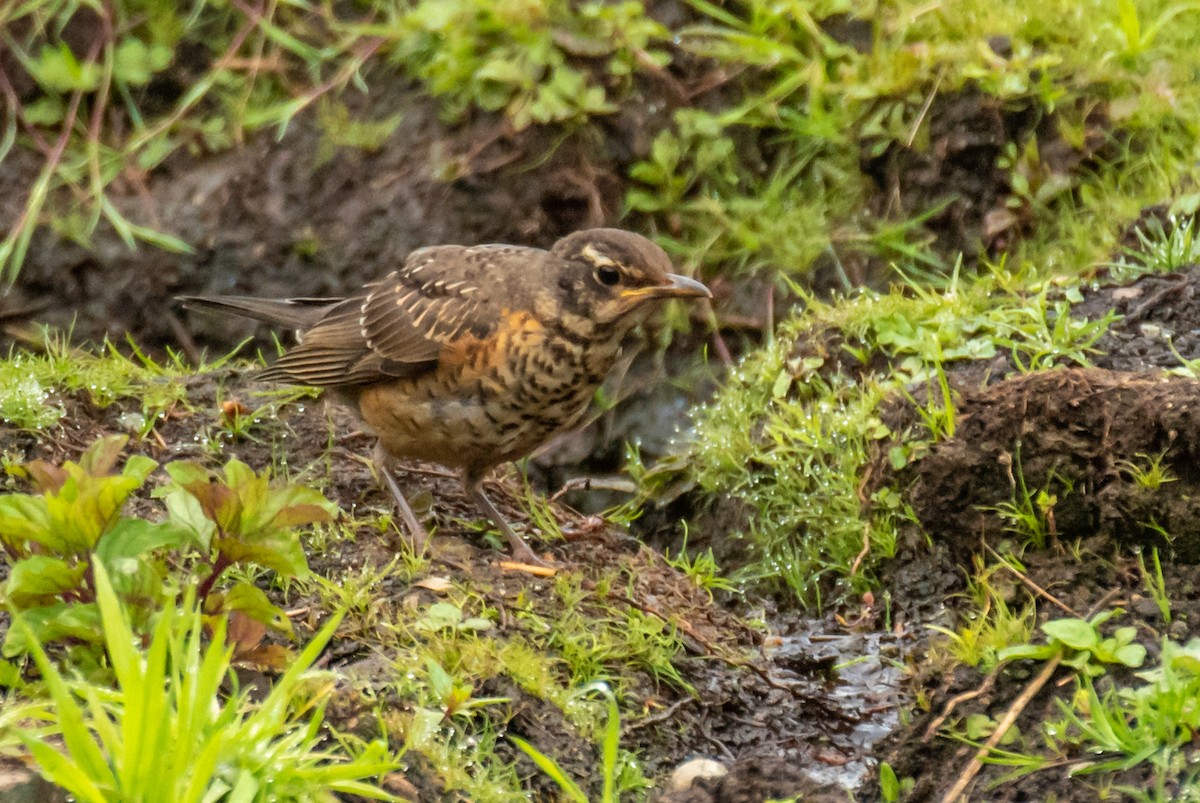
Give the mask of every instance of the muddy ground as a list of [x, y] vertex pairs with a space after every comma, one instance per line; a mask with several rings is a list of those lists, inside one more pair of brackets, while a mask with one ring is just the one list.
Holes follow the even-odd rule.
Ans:
[[[625, 692], [623, 704], [649, 713], [628, 723], [622, 745], [637, 752], [651, 777], [664, 778], [681, 760], [708, 755], [731, 765], [737, 778], [741, 760], [764, 801], [810, 790], [829, 795], [870, 775], [862, 745], [876, 742], [897, 718], [899, 672], [883, 663], [886, 657], [903, 660], [897, 640], [887, 634], [849, 632], [832, 622], [792, 622], [766, 633], [749, 625], [624, 531], [558, 504], [553, 508], [567, 541], [540, 544], [535, 530], [526, 533], [540, 553], [564, 564], [564, 571], [593, 580], [617, 572], [629, 581], [618, 590], [586, 597], [575, 611], [598, 617], [610, 616], [613, 607], [631, 606], [679, 631], [687, 650], [676, 667], [694, 695], [643, 672]], [[500, 612], [496, 639], [520, 633], [530, 609], [553, 620], [564, 615], [550, 580], [499, 568], [503, 553], [467, 524], [476, 520], [454, 477], [435, 466], [411, 465], [399, 475], [406, 494], [433, 501], [423, 513], [439, 524], [429, 569], [409, 583], [380, 588], [372, 604], [380, 610], [399, 612], [438, 601], [437, 593], [420, 587], [432, 575], [471, 587]], [[366, 460], [372, 442], [342, 409], [309, 399], [283, 408], [244, 440], [226, 440], [224, 451], [254, 466], [267, 466], [283, 452], [292, 478], [328, 483], [323, 489], [347, 514], [392, 510], [390, 498], [374, 479]], [[156, 428], [158, 435], [132, 447], [160, 461], [185, 457], [217, 466], [225, 459], [205, 443], [223, 428], [221, 400], [240, 400], [253, 410], [264, 387], [242, 372], [197, 377], [188, 384], [191, 410], [177, 409]], [[328, 648], [323, 666], [343, 672], [347, 679], [327, 718], [334, 726], [370, 737], [379, 731], [370, 700], [386, 702], [395, 671], [386, 651], [359, 632], [341, 634]], [[490, 681], [476, 694], [511, 698], [511, 703], [487, 709], [496, 729], [523, 737], [551, 754], [576, 777], [587, 777], [597, 764], [595, 744], [573, 736], [557, 706], [530, 696], [510, 682]], [[122, 429], [121, 415], [141, 409], [136, 399], [99, 409], [84, 398], [70, 398], [68, 424], [53, 438], [40, 438], [10, 429], [0, 430], [0, 451], [17, 459], [73, 460], [93, 438]], [[323, 549], [307, 549], [311, 570], [333, 580], [390, 562], [399, 550], [402, 534], [362, 525], [351, 540], [328, 542]], [[437, 772], [410, 757], [400, 791], [420, 790], [420, 800], [443, 800]], [[294, 621], [302, 634], [311, 634], [328, 613], [317, 599], [276, 595], [279, 604], [310, 612]], [[490, 492], [513, 521], [523, 521], [512, 495], [520, 493], [520, 481], [511, 474], [497, 478]], [[847, 655], [867, 655], [867, 660], [840, 674], [831, 668]], [[524, 767], [536, 788], [548, 795], [553, 786], [529, 764]], [[502, 741], [497, 761], [516, 760], [518, 752]], [[713, 786], [719, 800], [749, 799], [739, 782], [737, 796], [729, 797]], [[706, 800], [699, 787], [678, 800]]]
[[[966, 670], [948, 678], [918, 672], [930, 624], [946, 625], [973, 555], [1007, 537], [1001, 524], [979, 510], [1009, 497], [1016, 440], [1026, 481], [1034, 488], [1068, 474], [1076, 489], [1056, 510], [1058, 545], [1079, 541], [1096, 560], [1076, 563], [1058, 546], [1026, 556], [1030, 578], [1074, 612], [1121, 602], [1153, 651], [1160, 628], [1130, 568], [1129, 546], [1157, 543], [1140, 525], [1147, 510], [1164, 510], [1177, 534], [1165, 569], [1176, 614], [1172, 636], [1197, 635], [1200, 601], [1189, 563], [1200, 555], [1194, 505], [1200, 435], [1190, 401], [1197, 389], [1193, 381], [1145, 373], [1178, 364], [1163, 335], [1186, 357], [1200, 356], [1200, 272], [1192, 271], [1092, 292], [1077, 313], [1126, 315], [1099, 345], [1098, 369], [1006, 378], [1003, 365], [981, 387], [977, 365], [958, 378], [961, 434], [896, 477], [880, 466], [874, 480], [898, 484], [935, 538], [932, 550], [915, 535], [886, 572], [891, 609], [865, 604], [817, 618], [774, 601], [708, 596], [630, 535], [560, 505], [554, 509], [569, 540], [540, 547], [586, 578], [618, 566], [634, 581], [619, 603], [678, 624], [688, 649], [678, 668], [695, 696], [643, 676], [627, 693], [649, 713], [627, 723], [623, 741], [660, 780], [681, 760], [704, 755], [741, 767], [741, 773], [675, 799], [756, 801], [802, 793], [805, 800], [845, 800], [849, 788], [871, 801], [878, 759], [917, 781], [913, 799], [936, 800], [971, 752], [957, 742], [923, 733], [953, 695], [979, 685], [981, 678]], [[162, 226], [196, 247], [186, 258], [146, 249], [131, 253], [107, 232], [88, 250], [42, 231], [7, 309], [38, 309], [33, 318], [73, 329], [80, 339], [131, 334], [147, 349], [222, 350], [255, 331], [216, 317], [184, 316], [169, 300], [179, 293], [334, 294], [380, 274], [415, 247], [433, 243], [505, 241], [544, 245], [577, 228], [617, 223], [628, 165], [642, 156], [678, 101], [670, 87], [647, 83], [621, 114], [598, 120], [594, 131], [562, 139], [557, 131], [512, 132], [495, 117], [477, 117], [453, 128], [440, 121], [434, 104], [410, 83], [394, 82], [358, 111], [403, 110], [401, 127], [378, 151], [341, 150], [319, 162], [320, 132], [302, 117], [278, 143], [265, 135], [225, 154], [179, 154], [159, 170], [118, 185], [116, 202], [131, 218]], [[1037, 138], [1046, 171], [1070, 173], [1093, 156], [1093, 146], [1065, 150], [1049, 118], [968, 93], [940, 99], [930, 111], [931, 146], [922, 152], [895, 147], [863, 166], [879, 187], [871, 206], [878, 214], [911, 213], [952, 198], [926, 225], [937, 250], [1003, 249], [1029, 222], [1011, 214], [1005, 175], [990, 166], [1007, 143]], [[686, 406], [710, 391], [713, 371], [696, 370], [693, 358], [709, 335], [700, 329], [662, 358], [647, 356], [631, 373], [639, 405], [626, 405], [540, 458], [539, 488], [553, 491], [570, 473], [616, 470], [623, 438], [663, 444]], [[229, 442], [224, 452], [263, 468], [281, 448], [295, 477], [330, 477], [327, 493], [346, 511], [390, 507], [362, 458], [371, 445], [343, 412], [312, 401], [282, 408], [262, 439]], [[472, 518], [454, 479], [422, 469], [401, 474], [406, 492], [429, 499], [440, 530], [432, 572], [475, 586], [503, 613], [522, 596], [553, 614], [549, 583], [497, 568], [497, 551], [461, 521]], [[220, 402], [232, 397], [256, 403], [254, 377], [237, 371], [199, 377], [188, 387], [192, 408], [170, 418], [136, 448], [160, 460], [181, 456], [221, 462], [197, 441], [220, 426]], [[48, 438], [0, 429], [0, 449], [15, 459], [74, 459], [95, 436], [119, 431], [128, 402], [102, 409], [73, 397], [64, 426]], [[578, 776], [596, 764], [593, 744], [566, 737], [558, 709], [506, 687], [484, 690], [514, 701], [488, 715], [552, 754]], [[330, 716], [335, 725], [372, 732], [355, 693], [385, 683], [371, 645], [348, 636], [330, 646], [326, 664], [356, 678]], [[362, 529], [354, 539], [308, 555], [314, 572], [336, 578], [351, 567], [388, 562], [397, 550], [397, 533]], [[984, 769], [972, 800], [1093, 800], [1096, 792], [1055, 772], [1041, 772], [995, 793], [984, 791], [1000, 770]], [[1119, 463], [1161, 453], [1179, 480], [1153, 499], [1137, 492]], [[0, 221], [8, 220], [37, 166], [17, 156], [0, 169]], [[1022, 677], [1008, 674], [952, 715], [1002, 711], [1022, 687]], [[761, 307], [738, 309], [740, 299], [768, 297], [718, 282], [718, 321], [770, 320]], [[414, 763], [403, 775], [422, 800], [442, 800], [437, 772]], [[408, 586], [385, 589], [384, 607], [431, 599], [428, 590]], [[492, 491], [510, 516], [521, 484], [510, 474], [497, 480]], [[722, 328], [735, 355], [758, 337], [741, 324]], [[897, 730], [902, 711], [920, 692], [929, 702], [912, 724]], [[1050, 686], [1025, 712], [1030, 719], [1050, 709], [1060, 688]], [[868, 259], [843, 255], [855, 278], [876, 282]], [[746, 625], [745, 613], [766, 609], [768, 633]], [[917, 423], [898, 403], [892, 423], [897, 432]], [[652, 393], [680, 375], [690, 376], [683, 392]], [[549, 795], [548, 783], [525, 765], [539, 791]], [[501, 616], [501, 627], [520, 631], [520, 618]], [[720, 531], [695, 533], [698, 542], [720, 538]], [[615, 601], [592, 599], [595, 611]]]
[[[1123, 286], [1103, 286], [1090, 291], [1072, 313], [1096, 319], [1113, 310], [1123, 316], [1097, 344], [1095, 367], [1028, 374], [1014, 374], [993, 362], [985, 380], [976, 365], [950, 372], [957, 391], [958, 428], [955, 437], [934, 445], [927, 455], [895, 474], [882, 458], [876, 465], [880, 483], [900, 484], [932, 544], [914, 530], [893, 561], [888, 580], [900, 627], [914, 635], [931, 623], [953, 628], [954, 596], [964, 594], [972, 556], [1012, 550], [1022, 539], [995, 510], [1026, 486], [1033, 494], [1048, 488], [1054, 496], [1046, 549], [1024, 549], [1025, 578], [1038, 590], [1038, 620], [1086, 616], [1114, 606], [1124, 612], [1109, 626], [1135, 626], [1153, 665], [1165, 634], [1182, 643], [1200, 635], [1200, 590], [1195, 563], [1200, 562], [1196, 503], [1200, 472], [1200, 380], [1166, 372], [1200, 356], [1200, 266], [1169, 275], [1147, 276]], [[962, 669], [947, 676], [918, 670], [917, 685], [929, 695], [927, 710], [891, 737], [877, 757], [890, 762], [899, 776], [916, 779], [911, 800], [941, 800], [976, 748], [938, 735], [939, 728], [960, 727], [968, 716], [983, 713], [998, 721], [1031, 681], [1032, 671], [1018, 664], [985, 680], [979, 673]], [[986, 766], [971, 788], [972, 801], [1095, 801], [1112, 786], [1146, 790], [1150, 775], [1146, 765], [1105, 778], [1070, 777], [1089, 757], [1077, 755], [1076, 760], [1013, 780], [1008, 767]], [[1015, 722], [1027, 739], [1010, 749], [1037, 751], [1041, 722], [1061, 716], [1055, 700], [1067, 701], [1073, 687], [1062, 670], [1033, 697]], [[1158, 549], [1173, 619], [1168, 626], [1148, 593], [1134, 556], [1150, 546]], [[1159, 458], [1173, 480], [1153, 490], [1139, 485], [1134, 474]], [[918, 426], [911, 408], [897, 401], [890, 422], [897, 431]], [[1100, 686], [1132, 680], [1130, 673], [1112, 670]], [[1167, 786], [1168, 800], [1181, 789]], [[1011, 576], [1013, 599], [1020, 584]]]

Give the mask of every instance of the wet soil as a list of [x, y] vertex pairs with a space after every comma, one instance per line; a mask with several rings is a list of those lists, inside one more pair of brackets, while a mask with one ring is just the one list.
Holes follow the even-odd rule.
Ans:
[[[1074, 491], [1059, 490], [1055, 537], [1061, 544], [1080, 537], [1092, 561], [1074, 563], [1053, 549], [1028, 555], [1031, 579], [1080, 612], [1105, 599], [1146, 609], [1122, 545], [1158, 543], [1140, 524], [1148, 511], [1170, 511], [1172, 525], [1191, 531], [1172, 545], [1171, 560], [1197, 560], [1196, 512], [1184, 496], [1199, 479], [1190, 381], [1077, 370], [1006, 380], [981, 388], [960, 380], [960, 442], [943, 445], [896, 476], [879, 467], [875, 479], [900, 484], [936, 539], [932, 549], [916, 539], [901, 550], [887, 575], [892, 605], [818, 618], [771, 606], [769, 636], [731, 611], [757, 607], [759, 600], [710, 599], [653, 551], [618, 530], [560, 505], [553, 508], [569, 540], [540, 546], [588, 581], [616, 568], [631, 580], [618, 601], [597, 591], [581, 604], [597, 616], [616, 603], [673, 623], [689, 648], [677, 668], [694, 695], [642, 674], [627, 691], [626, 705], [648, 712], [625, 722], [624, 742], [660, 780], [681, 760], [706, 755], [732, 764], [732, 775], [696, 786], [687, 801], [756, 801], [803, 792], [806, 800], [845, 800], [844, 789], [867, 783], [861, 799], [873, 799], [874, 757], [886, 757], [900, 774], [918, 778], [917, 799], [932, 799], [966, 757], [953, 740], [920, 738], [926, 714], [878, 749], [909, 699], [898, 668], [916, 665], [927, 642], [925, 624], [951, 624], [948, 600], [964, 588], [964, 573], [983, 538], [998, 545], [1006, 535], [996, 516], [978, 511], [1010, 497], [1018, 440], [1021, 470], [1030, 488], [1072, 480]], [[614, 116], [572, 134], [537, 128], [514, 134], [498, 117], [479, 116], [450, 127], [416, 85], [377, 81], [370, 102], [343, 97], [355, 114], [404, 113], [399, 129], [376, 150], [326, 149], [314, 118], [302, 114], [279, 141], [263, 134], [226, 153], [181, 152], [148, 176], [126, 175], [114, 188], [113, 201], [129, 218], [167, 230], [194, 246], [191, 256], [127, 248], [105, 230], [87, 250], [44, 229], [36, 237], [16, 292], [5, 308], [37, 308], [36, 319], [73, 330], [81, 340], [132, 334], [143, 347], [222, 351], [256, 330], [224, 319], [183, 315], [170, 301], [177, 294], [331, 295], [377, 276], [416, 247], [434, 243], [506, 241], [546, 246], [570, 230], [617, 222], [629, 164], [641, 158], [680, 100], [670, 86], [649, 82]], [[863, 171], [877, 183], [871, 209], [881, 217], [940, 209], [923, 224], [938, 253], [1001, 249], [1029, 225], [997, 160], [1007, 147], [1035, 141], [1041, 159], [1025, 166], [1034, 179], [1064, 184], [1093, 156], [1106, 122], [1098, 118], [1082, 149], [1064, 148], [1052, 118], [1034, 109], [1011, 109], [970, 91], [936, 99], [928, 111], [928, 138], [880, 153], [863, 143]], [[258, 469], [285, 455], [290, 476], [318, 483], [347, 513], [391, 506], [363, 459], [371, 445], [344, 413], [313, 400], [286, 407], [249, 440], [222, 436], [219, 400], [236, 397], [254, 406], [257, 387], [245, 373], [199, 376], [188, 385], [192, 409], [177, 411], [134, 447], [160, 460], [184, 456], [217, 465], [233, 453]], [[429, 514], [440, 523], [432, 574], [471, 584], [500, 612], [501, 635], [522, 633], [521, 605], [555, 616], [552, 582], [501, 570], [494, 547], [461, 521], [474, 518], [454, 480], [426, 466], [400, 474], [406, 493], [430, 500]], [[1128, 315], [1100, 344], [1102, 368], [1132, 370], [1170, 366], [1163, 331], [1186, 356], [1200, 350], [1196, 276], [1145, 278], [1125, 294], [1099, 290], [1083, 304]], [[580, 778], [596, 764], [595, 747], [566, 728], [560, 710], [495, 677], [480, 692], [512, 699], [485, 712], [497, 730], [523, 735]], [[622, 407], [544, 457], [541, 487], [554, 488], [581, 462], [602, 452], [612, 469], [621, 438], [663, 439], [687, 401], [671, 393], [644, 404], [656, 423], [638, 425]], [[366, 692], [386, 700], [395, 667], [359, 633], [343, 633], [327, 651], [326, 664], [349, 677], [329, 719], [338, 726], [374, 736], [377, 724], [358, 696]], [[103, 409], [75, 396], [63, 427], [46, 438], [0, 428], [0, 450], [14, 459], [74, 459], [98, 435], [119, 431], [131, 400]], [[399, 535], [360, 527], [353, 540], [308, 551], [312, 570], [328, 579], [394, 558]], [[0, 169], [0, 223], [5, 230], [39, 165], [16, 153]], [[1179, 479], [1157, 494], [1140, 493], [1121, 460], [1136, 461], [1160, 454]], [[1200, 591], [1186, 584], [1187, 566], [1167, 563], [1177, 630], [1199, 621]], [[1021, 782], [1011, 799], [1074, 799], [1074, 784], [1045, 772]], [[918, 678], [933, 711], [980, 679], [963, 673]], [[695, 342], [631, 372], [648, 394], [698, 346]], [[1000, 710], [1019, 692], [1021, 677], [1007, 677], [954, 714]], [[437, 771], [413, 758], [403, 777], [422, 801], [444, 799]], [[411, 583], [382, 589], [384, 610], [432, 602], [434, 593]], [[516, 518], [520, 482], [506, 474], [491, 489], [503, 511]], [[847, 260], [853, 279], [875, 282], [874, 265]], [[695, 541], [720, 540], [723, 522], [702, 522]], [[705, 65], [684, 61], [677, 79], [702, 78]], [[523, 763], [535, 791], [549, 797], [548, 782]], [[855, 46], [870, 49], [869, 35], [848, 21]], [[300, 631], [312, 631], [325, 612], [313, 608]], [[748, 317], [718, 304], [720, 320]], [[1054, 703], [1038, 697], [1029, 714]], [[297, 610], [313, 600], [286, 599]], [[978, 789], [999, 774], [987, 769]], [[1152, 610], [1138, 624], [1152, 630]], [[204, 444], [226, 438], [219, 452]]]
[[[1162, 371], [1200, 356], [1200, 267], [1168, 275], [1147, 276], [1126, 285], [1094, 287], [1072, 314], [1099, 317], [1112, 310], [1123, 316], [1097, 344], [1096, 367], [1016, 374], [968, 365], [950, 372], [955, 391], [957, 431], [903, 468], [895, 471], [881, 453], [871, 482], [899, 487], [919, 520], [886, 572], [898, 625], [917, 636], [928, 624], [957, 629], [955, 611], [965, 605], [966, 580], [977, 558], [992, 564], [1000, 553], [1019, 552], [1025, 575], [999, 578], [1011, 601], [1030, 593], [1036, 601], [1038, 621], [1117, 608], [1123, 611], [1107, 628], [1134, 625], [1153, 665], [1165, 634], [1181, 642], [1200, 635], [1200, 593], [1195, 566], [1199, 559], [1196, 501], [1200, 471], [1199, 381]], [[927, 699], [910, 726], [892, 735], [877, 757], [890, 763], [898, 775], [916, 780], [909, 800], [941, 800], [977, 749], [945, 735], [979, 713], [998, 721], [1031, 683], [1036, 666], [1018, 662], [988, 677], [964, 668], [946, 672], [922, 661], [915, 682]], [[968, 799], [994, 801], [1092, 801], [1112, 785], [1145, 789], [1151, 775], [1144, 765], [1100, 780], [1071, 775], [1091, 757], [1080, 754], [1060, 765], [1014, 779], [1008, 766], [986, 765], [969, 790]], [[1038, 754], [1042, 722], [1062, 717], [1059, 702], [1068, 702], [1074, 687], [1067, 670], [1061, 670], [1021, 708], [1015, 723], [1022, 736], [1010, 749]], [[1000, 506], [1028, 495], [1033, 506], [1043, 490], [1044, 545], [1037, 549], [998, 512]], [[1159, 551], [1172, 617], [1168, 625], [1147, 590], [1136, 556], [1150, 546]], [[922, 428], [909, 404], [897, 400], [888, 421], [896, 432], [916, 433]], [[1167, 470], [1168, 481], [1153, 488], [1138, 480], [1154, 462]], [[1098, 688], [1132, 681], [1130, 673], [1111, 669]], [[869, 798], [879, 790], [870, 784], [862, 792]], [[1168, 785], [1167, 799], [1181, 791]]]
[[[622, 707], [643, 714], [625, 717], [622, 746], [635, 751], [649, 776], [663, 781], [678, 762], [699, 756], [714, 758], [753, 776], [772, 762], [781, 769], [749, 786], [778, 798], [813, 789], [829, 795], [861, 782], [871, 771], [864, 749], [880, 739], [898, 718], [900, 644], [890, 635], [849, 631], [834, 620], [804, 622], [771, 634], [751, 625], [623, 530], [558, 504], [551, 507], [567, 540], [547, 544], [526, 521], [525, 534], [540, 553], [564, 564], [563, 572], [581, 580], [585, 594], [568, 610], [555, 592], [555, 580], [506, 570], [498, 564], [506, 556], [474, 526], [476, 517], [455, 477], [433, 465], [409, 464], [397, 473], [406, 495], [431, 503], [421, 512], [438, 524], [428, 569], [408, 582], [390, 581], [375, 591], [372, 607], [397, 620], [440, 599], [421, 582], [431, 577], [466, 585], [499, 612], [492, 639], [541, 635], [530, 614], [552, 622], [572, 614], [604, 620], [631, 608], [679, 633], [686, 650], [674, 663], [684, 685], [657, 678], [648, 670], [623, 668]], [[320, 487], [348, 515], [391, 510], [391, 499], [373, 478], [366, 458], [372, 444], [343, 409], [311, 398], [282, 407], [241, 439], [232, 439], [223, 426], [222, 401], [238, 400], [253, 411], [267, 389], [245, 372], [227, 371], [188, 380], [189, 409], [177, 409], [159, 421], [153, 436], [128, 447], [162, 462], [183, 457], [217, 467], [233, 454], [257, 469], [284, 458], [277, 470]], [[394, 651], [361, 629], [345, 626], [328, 648], [321, 664], [342, 674], [342, 689], [327, 713], [331, 725], [370, 738], [413, 704], [391, 692], [403, 667], [395, 665]], [[556, 705], [528, 694], [504, 674], [480, 682], [474, 694], [509, 698], [510, 702], [487, 707], [482, 714], [495, 732], [521, 736], [557, 759], [576, 778], [591, 777], [598, 761], [595, 743], [573, 731]], [[63, 399], [70, 423], [48, 437], [0, 428], [0, 450], [15, 461], [75, 459], [96, 436], [122, 430], [122, 415], [141, 408], [136, 399], [102, 408], [75, 396]], [[306, 550], [312, 572], [338, 583], [368, 567], [387, 566], [401, 548], [401, 533], [363, 525], [348, 539], [326, 539]], [[398, 783], [422, 800], [444, 800], [439, 773], [413, 752]], [[302, 638], [314, 632], [329, 613], [318, 599], [270, 590], [278, 603], [300, 614], [293, 620]], [[515, 500], [522, 492], [521, 480], [512, 473], [496, 476], [488, 490], [507, 517], [523, 522]], [[507, 742], [500, 740], [495, 761], [519, 761], [536, 794], [551, 800], [553, 785]], [[694, 788], [695, 800], [766, 800], [729, 780], [725, 790]], [[845, 670], [834, 669], [848, 655], [865, 657]], [[148, 490], [132, 509], [149, 511]], [[254, 669], [245, 680], [264, 677]]]

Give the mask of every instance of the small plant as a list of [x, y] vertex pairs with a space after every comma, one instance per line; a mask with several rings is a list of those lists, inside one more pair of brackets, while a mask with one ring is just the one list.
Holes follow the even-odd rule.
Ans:
[[1044, 370], [1067, 363], [1083, 366], [1091, 365], [1092, 346], [1104, 335], [1117, 316], [1112, 312], [1094, 321], [1074, 318], [1070, 314], [1071, 305], [1081, 299], [1076, 289], [1070, 293], [1074, 299], [1061, 299], [1051, 302], [1048, 290], [1044, 289], [1023, 304], [1010, 309], [1000, 327], [996, 343], [1010, 349], [1013, 361], [1021, 372]]
[[1145, 463], [1128, 460], [1117, 461], [1116, 466], [1129, 475], [1130, 479], [1139, 487], [1151, 491], [1159, 489], [1164, 484], [1175, 482], [1178, 478], [1174, 476], [1168, 467], [1164, 465], [1166, 455], [1165, 452], [1156, 456], [1150, 456], [1143, 454], [1135, 455]]
[[1196, 220], [1193, 209], [1192, 214], [1183, 215], [1169, 214], [1165, 220], [1156, 216], [1149, 219], [1144, 226], [1138, 226], [1133, 230], [1137, 243], [1124, 249], [1121, 258], [1112, 266], [1121, 279], [1131, 279], [1143, 273], [1169, 273], [1200, 262], [1200, 242], [1195, 238]]
[[1167, 591], [1158, 549], [1151, 547], [1151, 554], [1153, 565], [1152, 571], [1147, 567], [1142, 551], [1138, 551], [1136, 556], [1140, 573], [1143, 579], [1144, 586], [1150, 596], [1155, 602], [1158, 608], [1164, 624], [1169, 625], [1172, 621], [1171, 604]]
[[1131, 799], [1162, 802], [1183, 799], [1170, 793], [1168, 783], [1174, 783], [1180, 790], [1194, 788], [1196, 776], [1191, 760], [1195, 733], [1200, 732], [1200, 710], [1195, 703], [1200, 696], [1200, 641], [1193, 640], [1184, 645], [1164, 638], [1159, 665], [1136, 674], [1141, 684], [1113, 687], [1100, 694], [1089, 674], [1079, 675], [1077, 693], [1068, 701], [1056, 700], [1062, 718], [1044, 724], [1044, 740], [1051, 752], [1069, 760], [1080, 753], [1088, 757], [1075, 772], [1086, 775], [1126, 771], [1143, 764], [1150, 764], [1150, 786], [1135, 790], [1122, 789]]
[[0, 495], [0, 544], [12, 568], [2, 591], [15, 620], [26, 626], [9, 628], [3, 649], [8, 657], [29, 652], [31, 645], [26, 636], [31, 627], [41, 641], [99, 644], [95, 578], [96, 566], [105, 567], [140, 632], [148, 632], [154, 617], [173, 591], [196, 579], [198, 600], [211, 615], [235, 611], [278, 630], [290, 633], [289, 621], [261, 590], [246, 581], [218, 591], [216, 583], [230, 566], [262, 566], [289, 577], [304, 574], [308, 568], [294, 529], [299, 525], [330, 520], [336, 508], [317, 491], [298, 486], [273, 487], [266, 474], [256, 474], [238, 460], [230, 460], [219, 479], [197, 464], [177, 460], [165, 468], [175, 482], [154, 492], [165, 500], [166, 517], [156, 522], [122, 514], [126, 503], [157, 467], [157, 462], [140, 455], [129, 456], [120, 472], [115, 467], [128, 438], [120, 435], [102, 438], [86, 450], [78, 463], [69, 461], [60, 467], [36, 460], [14, 470], [30, 478], [38, 492]]
[[935, 443], [953, 438], [955, 434], [956, 424], [956, 411], [953, 391], [950, 385], [941, 360], [934, 361], [934, 378], [926, 382], [926, 404], [919, 403], [909, 390], [902, 386], [898, 388], [899, 393], [908, 401], [921, 419], [929, 435], [929, 440]]
[[1037, 608], [1031, 601], [1017, 610], [1007, 602], [992, 580], [993, 575], [1004, 567], [999, 565], [980, 570], [974, 579], [970, 581], [968, 594], [972, 602], [965, 624], [956, 630], [930, 625], [931, 630], [947, 636], [947, 648], [952, 658], [961, 663], [989, 672], [999, 663], [999, 653], [1012, 644], [1027, 643], [1031, 637]]
[[431, 657], [426, 657], [426, 668], [430, 691], [434, 694], [442, 714], [442, 721], [447, 721], [454, 717], [470, 717], [479, 710], [489, 706], [509, 703], [512, 699], [505, 697], [473, 697], [474, 689], [473, 684], [456, 680], [440, 663]]
[[714, 557], [711, 547], [702, 552], [697, 552], [693, 555], [689, 555], [687, 549], [687, 529], [677, 555], [673, 557], [664, 553], [664, 558], [669, 565], [686, 575], [700, 588], [711, 596], [714, 590], [730, 592], [736, 591], [736, 586], [722, 575]]
[[887, 803], [897, 803], [904, 795], [909, 793], [915, 784], [915, 779], [909, 778], [899, 779], [896, 775], [894, 770], [888, 762], [881, 762], [879, 766], [879, 777], [881, 799]]
[[1060, 497], [1050, 489], [1058, 485], [1064, 497], [1075, 490], [1072, 482], [1053, 473], [1047, 479], [1046, 486], [1033, 493], [1027, 485], [1021, 461], [1021, 445], [1019, 440], [1013, 450], [1012, 465], [1012, 476], [1014, 499], [989, 509], [1006, 522], [1009, 531], [1028, 540], [1035, 547], [1043, 550], [1049, 541], [1056, 541], [1058, 533], [1054, 513]]
[[1117, 613], [1111, 610], [1100, 613], [1088, 620], [1073, 618], [1052, 620], [1043, 624], [1041, 629], [1049, 639], [1046, 645], [1022, 644], [1001, 650], [998, 657], [1001, 661], [1028, 659], [1045, 661], [1062, 655], [1062, 664], [1075, 669], [1082, 676], [1093, 677], [1105, 674], [1107, 665], [1117, 664], [1132, 668], [1140, 667], [1146, 658], [1146, 648], [1134, 642], [1137, 632], [1135, 627], [1117, 628], [1111, 637], [1104, 637], [1100, 632], [1100, 626]]
[[137, 647], [143, 635], [135, 631], [102, 562], [93, 568], [100, 631], [116, 684], [111, 689], [88, 682], [69, 683], [50, 660], [28, 624], [18, 620], [54, 706], [31, 706], [28, 713], [49, 726], [18, 728], [18, 734], [48, 780], [84, 802], [99, 803], [115, 800], [164, 800], [191, 803], [221, 799], [252, 801], [336, 801], [342, 793], [382, 800], [396, 799], [364, 780], [395, 769], [383, 742], [375, 741], [349, 761], [321, 749], [322, 698], [331, 687], [312, 695], [309, 670], [329, 641], [342, 618], [335, 615], [312, 640], [259, 704], [251, 703], [248, 691], [222, 698], [222, 686], [230, 681], [232, 648], [226, 645], [224, 616], [215, 621], [214, 638], [205, 646], [206, 624], [193, 588], [189, 588], [181, 606], [164, 605], [143, 652]]

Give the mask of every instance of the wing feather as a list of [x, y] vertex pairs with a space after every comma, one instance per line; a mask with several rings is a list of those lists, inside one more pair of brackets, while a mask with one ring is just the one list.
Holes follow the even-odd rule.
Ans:
[[535, 249], [502, 245], [436, 246], [413, 251], [402, 267], [364, 288], [365, 292], [332, 306], [303, 336], [302, 341], [261, 374], [262, 378], [319, 386], [364, 384], [390, 377], [414, 376], [434, 369], [445, 345], [466, 333], [482, 340], [493, 335], [501, 314], [488, 289], [503, 283], [517, 265], [545, 259], [548, 253]]

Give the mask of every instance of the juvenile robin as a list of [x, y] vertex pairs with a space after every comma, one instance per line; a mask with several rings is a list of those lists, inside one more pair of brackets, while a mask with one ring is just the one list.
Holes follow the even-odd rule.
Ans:
[[480, 482], [494, 466], [525, 456], [577, 422], [617, 360], [625, 334], [649, 316], [656, 302], [672, 298], [709, 298], [712, 294], [698, 281], [670, 272], [671, 262], [661, 247], [636, 234], [614, 229], [593, 229], [567, 235], [547, 250], [508, 245], [434, 246], [412, 252], [402, 266], [348, 298], [179, 297], [186, 306], [225, 312], [300, 331], [300, 342], [260, 374], [260, 379], [327, 388], [353, 409], [378, 438], [374, 457], [419, 551], [428, 537], [389, 470], [396, 458], [424, 459], [459, 469], [467, 496], [505, 533], [514, 559], [541, 563], [485, 494]]

